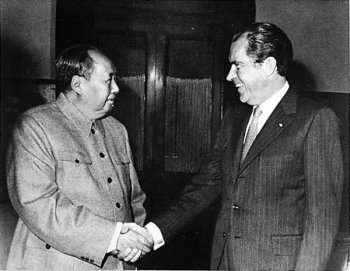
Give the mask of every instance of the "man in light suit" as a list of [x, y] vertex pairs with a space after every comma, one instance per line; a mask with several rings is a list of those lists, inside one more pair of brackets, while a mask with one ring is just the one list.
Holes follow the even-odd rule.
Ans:
[[142, 228], [146, 215], [144, 207], [145, 195], [139, 184], [133, 162], [127, 132], [124, 126], [108, 114], [112, 109], [115, 97], [119, 90], [115, 80], [115, 68], [112, 62], [94, 46], [76, 45], [64, 50], [56, 61], [57, 75], [57, 88], [60, 92], [57, 101], [31, 109], [23, 114], [15, 127], [7, 158], [7, 180], [10, 199], [19, 216], [8, 259], [7, 269], [56, 270], [126, 269], [135, 267], [124, 263], [118, 259], [135, 262], [142, 253], [149, 252], [152, 241], [148, 236], [146, 230]]
[[296, 92], [288, 83], [286, 76], [292, 60], [292, 45], [285, 33], [275, 25], [266, 23], [254, 23], [233, 38], [229, 58], [231, 67], [226, 80], [233, 81], [240, 95], [241, 104], [227, 110], [223, 119], [215, 146], [198, 174], [187, 187], [177, 203], [161, 216], [152, 220], [161, 231], [154, 238], [166, 243], [198, 214], [219, 196], [221, 196], [221, 208], [216, 225], [212, 248], [211, 269], [242, 270], [324, 270], [332, 250], [338, 227], [343, 177], [343, 166], [338, 124], [338, 120], [332, 110], [300, 96]]

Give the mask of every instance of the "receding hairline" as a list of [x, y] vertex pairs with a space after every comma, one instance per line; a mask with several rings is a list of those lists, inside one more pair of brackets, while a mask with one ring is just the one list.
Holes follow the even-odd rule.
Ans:
[[235, 43], [236, 45], [238, 41], [242, 40], [242, 43], [244, 43], [244, 48], [246, 53], [247, 53], [247, 49], [249, 44], [249, 41], [247, 35], [248, 37], [248, 32], [243, 32], [245, 33], [241, 33], [238, 37], [237, 35], [236, 39], [232, 39], [230, 47], [229, 55], [228, 58], [230, 62], [230, 60], [233, 48], [233, 46]]
[[97, 49], [88, 49], [87, 52], [89, 56], [92, 60], [93, 64], [93, 67], [95, 64], [99, 64], [98, 58], [99, 60], [99, 58], [105, 61], [109, 62], [115, 74], [116, 70], [116, 68], [112, 60], [104, 54], [104, 53]]

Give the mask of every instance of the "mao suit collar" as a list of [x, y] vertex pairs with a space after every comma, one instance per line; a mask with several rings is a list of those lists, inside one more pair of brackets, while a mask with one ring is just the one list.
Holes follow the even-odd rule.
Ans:
[[91, 130], [93, 126], [93, 121], [92, 121], [84, 116], [67, 98], [64, 93], [60, 93], [56, 101], [56, 104], [65, 117], [67, 117], [79, 132], [80, 133], [87, 137], [91, 134]]

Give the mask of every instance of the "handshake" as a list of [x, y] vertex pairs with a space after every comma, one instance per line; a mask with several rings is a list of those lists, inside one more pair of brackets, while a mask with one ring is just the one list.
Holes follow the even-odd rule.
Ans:
[[138, 225], [134, 223], [124, 223], [121, 229], [118, 241], [117, 240], [116, 250], [112, 251], [111, 254], [116, 257], [126, 262], [134, 262], [144, 255], [152, 250], [154, 243], [153, 237], [150, 233], [147, 228]]

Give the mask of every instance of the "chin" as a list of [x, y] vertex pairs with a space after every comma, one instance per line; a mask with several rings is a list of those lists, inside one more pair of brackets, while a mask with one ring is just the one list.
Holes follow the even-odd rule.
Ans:
[[240, 97], [240, 101], [243, 103], [245, 103], [249, 104], [249, 100], [245, 97], [241, 95]]
[[109, 106], [105, 111], [106, 114], [110, 113], [113, 109], [113, 106]]

